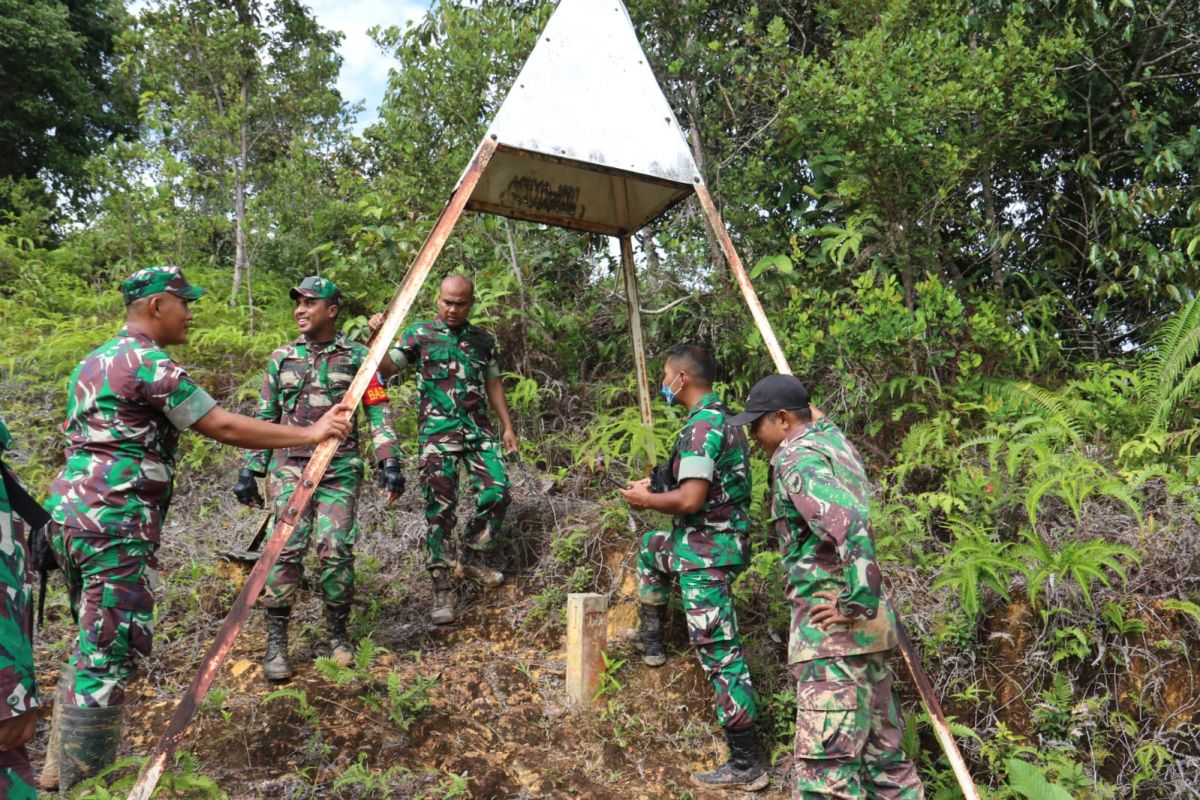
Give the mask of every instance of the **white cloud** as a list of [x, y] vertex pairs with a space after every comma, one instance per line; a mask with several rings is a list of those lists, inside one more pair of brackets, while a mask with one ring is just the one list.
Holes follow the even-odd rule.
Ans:
[[345, 35], [339, 49], [344, 60], [339, 78], [338, 87], [344, 99], [349, 103], [364, 102], [364, 109], [356, 122], [355, 129], [360, 130], [377, 118], [379, 106], [386, 88], [388, 71], [394, 61], [379, 49], [367, 34], [368, 29], [377, 25], [383, 27], [394, 25], [402, 27], [423, 17], [430, 5], [430, 0], [307, 0], [315, 17], [324, 28], [341, 32]]

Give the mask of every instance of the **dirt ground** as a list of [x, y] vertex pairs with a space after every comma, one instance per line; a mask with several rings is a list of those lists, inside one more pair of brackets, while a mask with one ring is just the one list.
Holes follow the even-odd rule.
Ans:
[[[263, 618], [255, 610], [180, 746], [198, 760], [197, 773], [210, 779], [230, 798], [621, 798], [728, 798], [690, 786], [689, 773], [717, 765], [726, 757], [710, 691], [678, 620], [673, 620], [671, 658], [663, 669], [646, 668], [624, 648], [623, 636], [636, 622], [632, 571], [633, 535], [606, 538], [596, 505], [525, 489], [509, 514], [514, 540], [503, 553], [510, 582], [494, 591], [463, 583], [459, 587], [460, 621], [441, 628], [428, 622], [430, 593], [418, 546], [422, 521], [414, 488], [392, 509], [383, 510], [373, 492], [364, 491], [354, 634], [369, 636], [377, 649], [368, 666], [340, 684], [317, 668], [324, 645], [319, 596], [306, 589], [293, 614], [291, 654], [296, 675], [282, 697], [262, 676]], [[159, 618], [153, 658], [132, 688], [122, 757], [148, 754], [246, 575], [246, 568], [221, 560], [219, 552], [244, 546], [255, 524], [254, 515], [223, 498], [202, 503], [207, 481], [181, 485], [181, 496], [163, 537]], [[562, 579], [555, 570], [588, 565], [593, 586], [611, 592], [610, 656], [628, 661], [613, 672], [614, 683], [590, 710], [574, 707], [566, 694], [561, 608], [552, 589]], [[64, 595], [59, 589], [51, 592], [38, 658], [43, 688], [49, 698], [72, 636]], [[755, 796], [773, 799], [789, 796], [779, 767], [768, 790]], [[553, 543], [583, 530], [569, 559]], [[40, 762], [49, 718], [48, 707], [32, 752]], [[174, 796], [212, 796], [182, 779]]]

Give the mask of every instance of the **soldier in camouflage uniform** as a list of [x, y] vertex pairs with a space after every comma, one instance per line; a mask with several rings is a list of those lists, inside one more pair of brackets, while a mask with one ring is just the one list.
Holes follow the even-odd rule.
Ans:
[[[506, 576], [484, 563], [484, 554], [494, 549], [511, 495], [502, 452], [516, 452], [519, 443], [509, 414], [492, 335], [467, 321], [474, 298], [472, 281], [454, 273], [440, 282], [437, 318], [409, 326], [389, 350], [379, 369], [386, 378], [412, 364], [418, 371], [420, 479], [425, 501], [427, 566], [435, 589], [431, 621], [446, 625], [456, 619], [450, 575], [455, 566], [490, 587], [499, 586]], [[452, 532], [455, 525], [460, 464], [467, 470], [476, 494], [476, 511], [464, 530], [461, 554], [456, 562]], [[502, 432], [498, 442], [487, 414], [488, 402], [501, 422]], [[382, 325], [382, 314], [371, 319], [373, 330]]]
[[126, 682], [137, 673], [136, 660], [150, 654], [154, 610], [155, 556], [172, 493], [179, 434], [190, 428], [218, 441], [245, 448], [283, 448], [315, 443], [331, 436], [341, 438], [348, 432], [347, 407], [339, 404], [311, 428], [277, 425], [224, 411], [162, 348], [186, 342], [192, 313], [187, 305], [204, 292], [188, 283], [178, 267], [152, 267], [134, 273], [120, 285], [127, 310], [125, 328], [79, 362], [68, 383], [65, 465], [51, 486], [47, 509], [51, 514], [50, 542], [64, 574], [79, 633], [54, 712], [61, 745], [48, 755], [42, 785], [60, 783], [65, 789], [112, 762], [119, 741]]
[[829, 418], [813, 419], [806, 387], [793, 376], [773, 375], [757, 383], [751, 390], [744, 412], [730, 422], [751, 425], [750, 433], [771, 457], [771, 523], [788, 577], [786, 593], [792, 604], [788, 659], [797, 681], [794, 800], [877, 798], [881, 800], [919, 800], [925, 795], [914, 765], [900, 749], [903, 726], [886, 659], [898, 642], [894, 613], [883, 592], [870, 521], [870, 486], [857, 451]]
[[689, 409], [687, 423], [679, 433], [670, 456], [671, 490], [654, 493], [648, 477], [620, 491], [634, 509], [653, 509], [675, 517], [671, 531], [649, 531], [642, 539], [638, 562], [641, 620], [640, 645], [645, 663], [656, 667], [666, 662], [662, 631], [672, 576], [678, 576], [690, 637], [717, 696], [717, 715], [731, 750], [731, 758], [715, 771], [693, 774], [692, 781], [702, 786], [760, 790], [769, 783], [755, 729], [757, 712], [751, 679], [740, 641], [731, 590], [733, 580], [749, 561], [748, 540], [751, 487], [748, 444], [742, 430], [728, 423], [729, 412], [712, 389], [715, 367], [712, 357], [699, 346], [682, 344], [667, 351], [661, 390], [668, 403], [678, 402]]
[[[347, 630], [349, 614], [354, 594], [354, 546], [357, 540], [356, 503], [364, 469], [356, 426], [339, 446], [314, 495], [314, 499], [296, 525], [267, 581], [263, 601], [267, 614], [268, 639], [263, 672], [271, 681], [286, 681], [293, 675], [288, 658], [288, 624], [293, 598], [302, 578], [303, 562], [315, 529], [331, 656], [341, 666], [349, 666], [354, 656]], [[300, 337], [272, 352], [262, 387], [255, 418], [299, 426], [312, 425], [332, 405], [341, 401], [367, 355], [367, 347], [350, 341], [336, 331], [341, 299], [340, 289], [330, 280], [309, 276], [291, 290]], [[376, 377], [364, 393], [362, 409], [368, 423], [378, 483], [396, 498], [405, 488], [386, 390]], [[287, 506], [314, 450], [307, 444], [277, 452], [271, 470], [276, 517]], [[255, 479], [266, 474], [271, 457], [269, 450], [248, 453], [233, 492], [243, 504], [263, 506]]]
[[4, 453], [11, 447], [12, 440], [4, 421], [0, 418], [0, 507], [0, 798], [11, 800], [34, 800], [33, 775], [25, 744], [36, 732], [37, 708], [41, 705], [38, 695], [32, 644], [32, 591], [25, 521], [16, 513], [8, 487], [21, 492], [3, 460]]

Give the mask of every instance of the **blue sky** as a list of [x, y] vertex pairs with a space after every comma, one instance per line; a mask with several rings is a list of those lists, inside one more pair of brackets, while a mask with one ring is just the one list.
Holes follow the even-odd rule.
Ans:
[[420, 18], [430, 6], [432, 0], [306, 0], [316, 19], [325, 28], [342, 32], [344, 36], [341, 46], [343, 61], [338, 87], [344, 99], [351, 103], [363, 101], [365, 106], [354, 127], [358, 132], [377, 118], [377, 111], [386, 87], [388, 72], [394, 61], [382, 52], [367, 35], [367, 30], [376, 25], [382, 26], [397, 25], [401, 27]]

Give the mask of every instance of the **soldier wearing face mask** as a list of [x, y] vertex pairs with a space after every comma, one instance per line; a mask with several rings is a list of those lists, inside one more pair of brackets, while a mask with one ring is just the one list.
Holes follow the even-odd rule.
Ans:
[[759, 791], [769, 783], [755, 729], [757, 712], [751, 680], [739, 638], [731, 590], [733, 580], [750, 560], [748, 540], [751, 487], [748, 443], [741, 429], [727, 423], [731, 415], [712, 388], [716, 366], [710, 354], [698, 345], [680, 344], [667, 351], [661, 388], [665, 401], [688, 408], [687, 422], [677, 437], [670, 458], [670, 481], [666, 491], [652, 492], [648, 477], [619, 490], [634, 510], [652, 509], [673, 516], [672, 529], [648, 532], [642, 539], [638, 559], [641, 624], [638, 644], [644, 664], [659, 667], [667, 662], [662, 630], [673, 576], [677, 575], [692, 643], [716, 693], [718, 716], [731, 751], [729, 760], [714, 771], [693, 774], [693, 783], [704, 786]]

